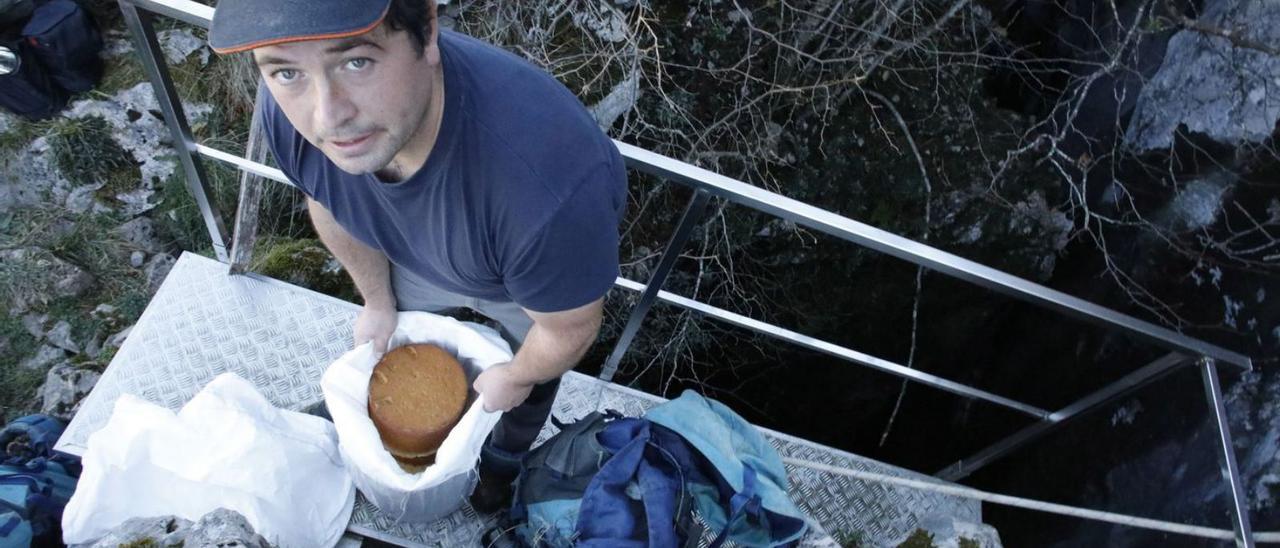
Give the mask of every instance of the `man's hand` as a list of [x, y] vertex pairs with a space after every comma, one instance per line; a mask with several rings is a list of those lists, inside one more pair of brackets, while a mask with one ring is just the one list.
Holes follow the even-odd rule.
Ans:
[[392, 308], [378, 307], [373, 307], [365, 305], [359, 314], [354, 326], [354, 346], [358, 346], [368, 341], [373, 341], [373, 351], [379, 354], [384, 353], [387, 349], [388, 342], [396, 327], [398, 319], [396, 311]]
[[486, 412], [502, 411], [506, 412], [518, 406], [528, 398], [534, 385], [517, 378], [513, 373], [510, 362], [491, 366], [479, 375], [473, 383], [473, 388], [482, 395], [484, 406]]

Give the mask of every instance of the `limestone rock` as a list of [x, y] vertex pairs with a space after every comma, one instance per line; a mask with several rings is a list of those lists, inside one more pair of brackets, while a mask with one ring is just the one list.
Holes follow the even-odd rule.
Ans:
[[41, 302], [64, 297], [79, 297], [91, 288], [94, 282], [93, 276], [79, 267], [61, 259], [48, 251], [37, 247], [27, 247], [0, 251], [0, 268], [14, 268], [19, 276], [30, 276], [37, 272], [40, 279], [29, 283], [47, 285], [29, 295], [20, 294], [15, 296], [12, 308], [18, 312], [24, 312], [37, 301]]
[[177, 260], [172, 255], [165, 253], [161, 253], [152, 257], [146, 267], [147, 286], [149, 295], [154, 295]]
[[71, 337], [72, 328], [69, 322], [63, 320], [56, 323], [55, 325], [46, 335], [48, 342], [53, 345], [73, 353], [81, 353], [80, 346], [73, 341]]
[[96, 371], [74, 367], [68, 363], [61, 363], [51, 368], [47, 373], [45, 382], [39, 391], [42, 402], [41, 409], [43, 413], [68, 421], [73, 417], [84, 397], [88, 395], [102, 375]]
[[[989, 525], [964, 521], [948, 515], [935, 514], [927, 516], [921, 520], [919, 526], [933, 536], [933, 545], [937, 548], [960, 548], [962, 540], [974, 542], [979, 548], [1001, 548], [1002, 544], [998, 532]], [[973, 546], [967, 541], [966, 546]]]
[[219, 508], [202, 517], [196, 523], [174, 516], [131, 518], [86, 548], [116, 548], [120, 546], [153, 546], [157, 548], [272, 548], [266, 539], [259, 535], [242, 515], [229, 509]]
[[50, 365], [66, 358], [66, 354], [64, 350], [60, 348], [46, 344], [37, 350], [36, 354], [20, 363], [20, 367], [30, 370], [42, 370]]
[[[1178, 125], [1185, 125], [1188, 131], [1205, 135], [1219, 142], [1230, 144], [1263, 141], [1271, 135], [1280, 116], [1280, 57], [1235, 43], [1226, 38], [1188, 29], [1178, 32], [1169, 42], [1162, 66], [1142, 90], [1125, 137], [1128, 144], [1139, 151], [1169, 148]], [[1209, 0], [1199, 22], [1221, 29], [1236, 29], [1237, 40], [1261, 44], [1280, 45], [1280, 2], [1231, 2], [1227, 0]]]
[[48, 314], [39, 314], [31, 313], [23, 316], [21, 321], [28, 334], [37, 339], [43, 339], [46, 333], [45, 326], [49, 318]]
[[120, 348], [131, 332], [133, 326], [131, 325], [111, 336], [106, 340], [104, 348], [112, 348], [116, 349]]
[[192, 53], [199, 52], [201, 65], [207, 65], [209, 58], [209, 50], [205, 45], [205, 41], [195, 36], [189, 29], [172, 29], [158, 32], [157, 36], [167, 61], [171, 65], [177, 65], [185, 62]]
[[603, 130], [608, 131], [613, 125], [617, 118], [633, 108], [640, 94], [638, 72], [633, 72], [629, 77], [615, 85], [608, 95], [588, 109]]
[[238, 513], [224, 508], [220, 508], [202, 517], [191, 529], [186, 538], [186, 547], [229, 548], [269, 548], [270, 544], [262, 536], [257, 534], [245, 518]]
[[137, 249], [150, 253], [158, 253], [163, 251], [163, 246], [158, 239], [155, 222], [147, 217], [137, 217], [116, 228], [118, 234]]
[[106, 535], [88, 546], [92, 548], [116, 548], [120, 546], [153, 546], [157, 548], [168, 548], [191, 545], [184, 543], [192, 525], [191, 521], [173, 516], [163, 516], [161, 517], [133, 518], [120, 525]]

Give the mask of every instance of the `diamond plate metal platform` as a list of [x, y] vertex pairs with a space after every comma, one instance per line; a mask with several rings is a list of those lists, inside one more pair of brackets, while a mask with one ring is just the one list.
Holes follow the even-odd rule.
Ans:
[[[227, 265], [199, 255], [184, 252], [60, 440], [56, 449], [82, 455], [88, 436], [106, 423], [117, 397], [128, 392], [176, 411], [217, 375], [230, 371], [252, 381], [270, 401], [281, 408], [300, 409], [323, 398], [318, 383], [325, 367], [350, 348], [350, 331], [358, 306], [273, 279], [255, 275], [229, 276]], [[859, 481], [842, 476], [788, 466], [794, 500], [821, 528], [834, 534], [858, 534], [875, 544], [898, 538], [915, 529], [918, 520], [936, 513], [975, 523], [982, 522], [979, 502]], [[395, 526], [360, 496], [348, 530], [357, 534], [405, 546], [479, 546], [482, 533], [490, 526], [467, 505], [453, 515], [426, 526]], [[664, 400], [655, 396], [572, 372], [565, 377], [555, 405], [555, 416], [571, 420], [594, 410], [615, 409], [633, 417]], [[921, 479], [933, 478], [776, 432], [761, 429], [782, 455], [830, 465]], [[806, 537], [804, 545], [836, 546], [819, 530]], [[549, 424], [541, 439], [553, 433]]]

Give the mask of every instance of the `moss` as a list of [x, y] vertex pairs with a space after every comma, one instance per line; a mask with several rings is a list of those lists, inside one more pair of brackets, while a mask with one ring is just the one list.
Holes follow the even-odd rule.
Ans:
[[898, 548], [934, 548], [934, 539], [932, 534], [922, 529], [916, 529], [908, 538], [898, 545]]
[[320, 241], [312, 239], [281, 239], [264, 246], [259, 254], [260, 259], [254, 262], [254, 270], [268, 276], [353, 302], [355, 295], [354, 289], [348, 276]]
[[964, 537], [961, 537], [958, 542], [958, 548], [981, 548], [980, 543], [976, 540]]

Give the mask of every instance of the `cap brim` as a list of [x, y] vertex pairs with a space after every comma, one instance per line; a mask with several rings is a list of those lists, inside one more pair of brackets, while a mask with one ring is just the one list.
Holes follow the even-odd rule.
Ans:
[[210, 47], [219, 54], [235, 53], [273, 45], [304, 41], [345, 38], [368, 33], [382, 23], [389, 9], [390, 0], [321, 2], [313, 0], [220, 0], [215, 10], [208, 35]]

